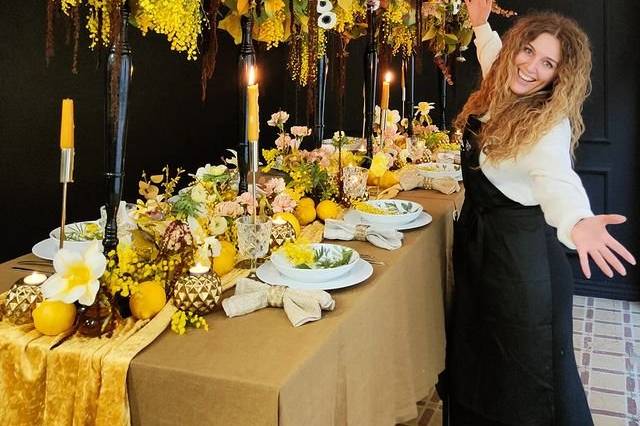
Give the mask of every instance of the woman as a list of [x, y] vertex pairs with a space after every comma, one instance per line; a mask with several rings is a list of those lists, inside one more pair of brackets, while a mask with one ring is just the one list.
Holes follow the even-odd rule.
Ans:
[[577, 251], [585, 277], [590, 278], [589, 257], [611, 278], [614, 269], [623, 275], [627, 272], [615, 253], [633, 265], [634, 257], [606, 231], [606, 225], [622, 223], [626, 219], [618, 215], [594, 215], [580, 180], [572, 168], [572, 153], [584, 128], [580, 112], [590, 87], [591, 58], [588, 39], [574, 21], [551, 13], [530, 15], [519, 20], [505, 36], [503, 43], [487, 22], [491, 9], [491, 0], [465, 0], [476, 37], [475, 43], [484, 78], [478, 90], [472, 94], [456, 120], [457, 128], [464, 128], [463, 169], [466, 197], [461, 216], [456, 225], [454, 260], [456, 282], [454, 305], [448, 333], [447, 380], [442, 380], [438, 389], [448, 394], [447, 414], [452, 425], [589, 425], [593, 423], [574, 359], [572, 341], [572, 302], [573, 278], [561, 244]]

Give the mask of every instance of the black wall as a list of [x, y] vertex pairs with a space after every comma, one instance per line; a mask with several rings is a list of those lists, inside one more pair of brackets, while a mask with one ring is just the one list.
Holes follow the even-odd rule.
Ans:
[[[103, 199], [103, 70], [99, 53], [89, 51], [86, 31], [81, 33], [78, 75], [71, 74], [71, 46], [64, 45], [64, 28], [59, 27], [55, 56], [47, 68], [44, 55], [45, 19], [46, 0], [25, 2], [1, 2], [0, 7], [0, 176], [2, 187], [0, 215], [0, 261], [28, 252], [33, 244], [47, 237], [49, 230], [57, 226], [60, 211], [59, 156], [58, 143], [61, 99], [68, 96], [76, 101], [76, 182], [71, 186], [68, 219], [72, 221], [96, 218]], [[216, 71], [210, 83], [206, 103], [200, 102], [200, 64], [172, 51], [164, 38], [152, 33], [143, 38], [137, 29], [131, 29], [130, 36], [134, 55], [134, 77], [130, 101], [125, 193], [127, 201], [135, 201], [141, 171], [157, 172], [166, 164], [174, 168], [180, 166], [190, 172], [207, 162], [218, 162], [225, 149], [236, 145], [236, 116], [237, 50], [229, 36], [221, 31]], [[578, 154], [578, 166], [588, 171], [586, 186], [598, 210], [621, 212], [633, 220], [618, 232], [624, 243], [639, 249], [638, 219], [639, 212], [636, 140], [638, 123], [637, 51], [638, 35], [633, 24], [638, 17], [638, 5], [630, 1], [602, 1], [546, 0], [533, 3], [520, 0], [501, 0], [500, 5], [524, 13], [532, 8], [557, 10], [578, 20], [592, 38], [594, 52], [594, 94], [584, 109], [588, 129], [585, 139], [601, 142], [601, 134], [612, 135], [611, 140], [591, 156]], [[305, 124], [306, 90], [296, 90], [286, 71], [287, 48], [280, 47], [269, 51], [258, 48], [262, 146], [270, 146], [275, 137], [275, 131], [265, 125], [270, 114], [281, 107], [291, 113], [290, 124]], [[348, 61], [345, 130], [352, 135], [361, 134], [363, 40], [351, 42]], [[447, 118], [452, 118], [478, 81], [479, 72], [472, 43], [466, 55], [467, 62], [455, 66], [456, 85], [448, 89]], [[438, 101], [440, 76], [432, 64], [432, 56], [425, 52], [416, 77], [415, 100]], [[327, 137], [336, 129], [336, 98], [334, 92], [334, 66], [330, 66], [327, 106]], [[610, 176], [604, 189], [592, 172], [616, 168], [617, 152], [624, 152], [625, 173]], [[396, 60], [393, 66], [396, 79], [392, 89], [391, 107], [400, 109], [399, 64]], [[510, 21], [492, 16], [492, 26], [502, 33]], [[626, 63], [630, 72], [618, 72]], [[599, 202], [603, 197], [610, 200], [608, 204]], [[330, 64], [335, 62], [330, 48]], [[626, 284], [635, 282], [636, 274]], [[624, 114], [624, 121], [615, 119]]]

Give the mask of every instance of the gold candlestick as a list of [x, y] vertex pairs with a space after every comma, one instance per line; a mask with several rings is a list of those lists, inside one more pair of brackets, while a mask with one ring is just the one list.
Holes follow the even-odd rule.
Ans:
[[65, 237], [66, 212], [67, 198], [67, 187], [69, 183], [73, 182], [74, 158], [74, 148], [65, 148], [61, 150], [60, 175], [60, 181], [62, 184], [62, 201], [61, 216], [60, 239], [59, 248], [62, 249], [64, 245]]
[[251, 176], [251, 195], [253, 199], [254, 205], [252, 212], [253, 223], [256, 223], [256, 218], [257, 200], [256, 193], [257, 195], [256, 182], [256, 176], [258, 172], [259, 157], [258, 150], [258, 140], [250, 140], [249, 143], [249, 169]]

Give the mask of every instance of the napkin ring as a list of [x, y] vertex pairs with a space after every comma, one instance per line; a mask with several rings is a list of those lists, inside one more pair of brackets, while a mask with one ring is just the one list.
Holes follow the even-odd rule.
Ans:
[[283, 299], [284, 293], [288, 287], [277, 285], [273, 285], [268, 288], [267, 293], [267, 301], [269, 306], [276, 307], [283, 307]]
[[425, 181], [424, 185], [424, 189], [431, 190], [429, 189], [433, 189], [433, 178], [426, 178]]
[[355, 228], [354, 239], [360, 241], [366, 241], [367, 229], [370, 227], [367, 225], [361, 224], [357, 224]]

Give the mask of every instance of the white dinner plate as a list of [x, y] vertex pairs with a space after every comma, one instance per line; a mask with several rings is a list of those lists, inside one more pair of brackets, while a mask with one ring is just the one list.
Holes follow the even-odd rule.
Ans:
[[36, 256], [42, 259], [48, 260], [52, 260], [59, 249], [55, 240], [51, 238], [47, 239], [39, 242], [32, 247], [32, 253]]
[[361, 259], [360, 259], [353, 268], [346, 274], [329, 281], [317, 283], [307, 283], [294, 280], [280, 273], [275, 267], [271, 261], [267, 261], [256, 269], [256, 273], [257, 277], [264, 282], [273, 285], [282, 285], [297, 289], [306, 290], [329, 290], [342, 288], [352, 286], [361, 283], [370, 277], [373, 272], [373, 268], [371, 264]]
[[424, 226], [432, 222], [432, 216], [423, 210], [418, 217], [411, 222], [399, 225], [372, 224], [364, 219], [357, 210], [351, 209], [345, 213], [343, 220], [348, 223], [353, 224], [359, 224], [374, 225], [377, 227], [395, 229], [400, 231], [414, 229]]

